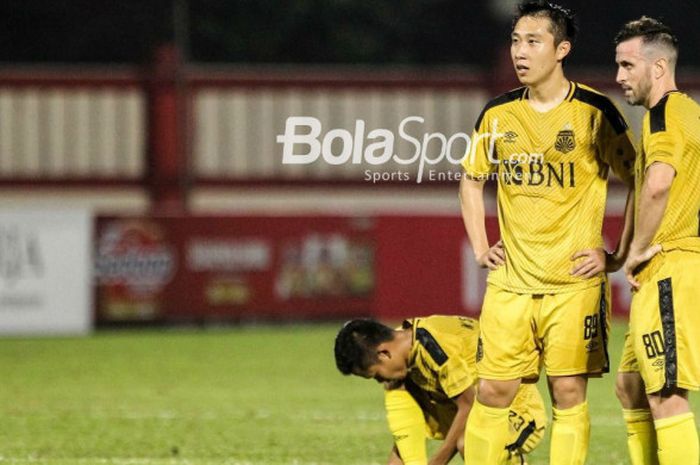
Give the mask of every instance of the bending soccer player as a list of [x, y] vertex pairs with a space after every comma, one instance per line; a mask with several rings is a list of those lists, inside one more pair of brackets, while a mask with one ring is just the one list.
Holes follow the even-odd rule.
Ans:
[[635, 166], [636, 184], [633, 239], [624, 269], [633, 290], [629, 331], [617, 380], [617, 393], [622, 405], [628, 432], [628, 445], [633, 465], [659, 464], [663, 465], [698, 464], [700, 460], [697, 429], [688, 400], [688, 391], [700, 389], [700, 313], [697, 303], [697, 294], [700, 287], [700, 245], [698, 213], [700, 209], [700, 106], [687, 95], [678, 90], [675, 81], [675, 69], [678, 57], [678, 42], [671, 29], [655, 19], [643, 17], [625, 25], [616, 37], [617, 82], [621, 85], [628, 104], [642, 105], [648, 110], [643, 119], [641, 151]]
[[[543, 2], [521, 4], [511, 32], [511, 56], [517, 77], [524, 86], [489, 101], [477, 121], [470, 151], [464, 161], [464, 177], [459, 187], [463, 220], [478, 264], [490, 268], [480, 321], [481, 358], [476, 362], [480, 388], [466, 427], [466, 463], [470, 465], [490, 465], [499, 463], [509, 434], [509, 409], [522, 381], [538, 378], [541, 366], [545, 367], [553, 409], [550, 454], [551, 465], [582, 465], [585, 461], [591, 431], [586, 395], [588, 378], [608, 372], [607, 342], [609, 310], [609, 288], [605, 272], [619, 270], [630, 242], [630, 227], [624, 228], [617, 252], [608, 255], [603, 248], [602, 231], [608, 175], [611, 168], [632, 190], [635, 152], [625, 120], [608, 97], [565, 77], [563, 65], [573, 46], [576, 30], [572, 14], [559, 6]], [[484, 182], [496, 178], [500, 240], [489, 242], [485, 227]], [[629, 193], [626, 217], [632, 212]]]
[[[469, 415], [475, 394], [476, 375], [475, 368], [478, 338], [478, 321], [470, 318], [453, 316], [432, 316], [406, 320], [399, 329], [393, 329], [373, 320], [359, 319], [346, 323], [336, 337], [335, 346], [336, 365], [343, 374], [352, 374], [375, 380], [384, 384], [387, 419], [394, 438], [394, 445], [389, 458], [389, 465], [439, 465], [448, 463], [457, 452], [463, 454], [463, 437], [466, 420]], [[546, 416], [541, 397], [534, 384], [523, 384], [520, 388], [509, 414], [508, 444], [504, 444], [503, 463], [525, 464], [524, 455], [532, 450], [541, 440], [546, 423]], [[435, 455], [428, 461], [426, 449], [426, 437], [443, 441]]]

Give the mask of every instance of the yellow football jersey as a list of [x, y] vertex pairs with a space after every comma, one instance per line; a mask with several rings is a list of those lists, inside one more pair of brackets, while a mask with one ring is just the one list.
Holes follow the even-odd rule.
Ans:
[[603, 246], [602, 229], [607, 191], [607, 181], [610, 168], [626, 183], [632, 187], [635, 153], [628, 125], [613, 103], [605, 96], [584, 85], [572, 82], [567, 97], [556, 107], [544, 113], [536, 111], [529, 103], [527, 87], [523, 87], [504, 94], [488, 103], [477, 121], [470, 151], [463, 164], [466, 176], [478, 179], [498, 179], [497, 201], [500, 233], [506, 253], [506, 264], [489, 273], [488, 282], [511, 292], [530, 294], [543, 294], [567, 292], [599, 285], [604, 276], [585, 279], [569, 275], [574, 264], [570, 258], [576, 251]]
[[409, 357], [409, 368], [408, 377], [417, 387], [426, 392], [436, 401], [444, 402], [459, 395], [476, 382], [476, 355], [479, 331], [478, 321], [465, 317], [436, 315], [430, 317], [410, 319], [405, 321], [402, 326], [405, 330], [411, 328], [413, 333], [413, 343]]
[[635, 165], [636, 183], [636, 199], [638, 203], [642, 186], [647, 168], [654, 162], [662, 162], [671, 165], [677, 172], [670, 191], [666, 211], [652, 244], [661, 244], [665, 250], [680, 248], [700, 252], [699, 222], [700, 200], [700, 106], [691, 98], [682, 92], [674, 91], [663, 97], [660, 102], [646, 113], [643, 120], [642, 149]]

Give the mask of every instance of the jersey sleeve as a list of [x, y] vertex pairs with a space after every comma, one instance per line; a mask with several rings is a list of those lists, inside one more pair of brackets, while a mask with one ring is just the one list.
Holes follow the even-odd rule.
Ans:
[[644, 142], [644, 151], [646, 155], [644, 171], [654, 162], [661, 162], [672, 166], [677, 174], [681, 166], [682, 157], [685, 137], [678, 124], [674, 124], [672, 119], [667, 116], [662, 127], [652, 124], [649, 133]]
[[492, 162], [495, 158], [495, 141], [490, 133], [491, 131], [489, 114], [488, 112], [481, 116], [472, 134], [471, 142], [469, 150], [464, 159], [462, 164], [465, 174], [472, 178], [484, 180], [497, 169], [497, 164]]
[[462, 358], [457, 356], [447, 358], [449, 359], [439, 369], [439, 382], [442, 389], [448, 397], [453, 398], [459, 395], [466, 390], [476, 382], [476, 376], [475, 371], [468, 366], [467, 361]]
[[606, 116], [603, 120], [601, 127], [599, 139], [599, 153], [602, 160], [611, 167], [616, 176], [622, 180], [627, 186], [632, 186], [634, 182], [634, 166], [636, 155], [635, 147], [632, 141], [632, 134], [624, 118], [616, 107], [611, 103], [611, 114]]

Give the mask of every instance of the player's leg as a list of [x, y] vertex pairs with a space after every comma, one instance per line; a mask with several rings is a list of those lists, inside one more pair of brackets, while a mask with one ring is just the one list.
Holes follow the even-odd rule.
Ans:
[[587, 380], [590, 375], [596, 376], [608, 371], [607, 338], [609, 330], [609, 287], [606, 282], [598, 286], [574, 292], [544, 296], [540, 311], [536, 317], [538, 334], [544, 347], [544, 363], [548, 378], [553, 407], [553, 416], [550, 451], [550, 464], [555, 465], [583, 465], [587, 454], [590, 434], [590, 420], [586, 398]]
[[465, 462], [474, 465], [491, 465], [501, 464], [507, 456], [506, 446], [509, 439], [509, 408], [516, 394], [522, 378], [536, 376], [538, 371], [538, 358], [531, 326], [532, 304], [531, 296], [518, 295], [501, 290], [492, 286], [488, 286], [483, 305], [480, 321], [480, 336], [477, 357], [477, 369], [480, 378], [477, 396], [467, 421], [465, 433]]
[[554, 465], [579, 465], [584, 463], [587, 452], [590, 434], [590, 420], [586, 398], [587, 376], [548, 376], [548, 382], [552, 404], [553, 417], [550, 452], [550, 463]]
[[510, 434], [509, 428], [509, 407], [513, 400], [521, 380], [502, 381], [498, 380], [480, 380], [476, 399], [468, 418], [465, 433], [465, 463], [479, 465], [499, 465], [508, 457], [506, 448]]
[[697, 464], [700, 460], [700, 450], [694, 416], [690, 409], [687, 397], [687, 390], [698, 390], [700, 386], [700, 314], [697, 310], [697, 290], [700, 285], [700, 274], [687, 270], [697, 270], [700, 265], [700, 254], [676, 250], [658, 254], [652, 261], [637, 277], [642, 287], [633, 296], [630, 320], [634, 349], [645, 386], [656, 430], [659, 464], [666, 465], [682, 463]]
[[[422, 410], [418, 403], [409, 392], [403, 389], [385, 390], [385, 404], [388, 424], [393, 437], [395, 446], [390, 457], [390, 464], [399, 463], [406, 465], [427, 465], [425, 422]], [[395, 462], [396, 458], [400, 458], [400, 462]]]
[[625, 343], [615, 386], [616, 395], [622, 407], [623, 417], [626, 425], [628, 449], [632, 465], [658, 465], [656, 433], [643, 381], [639, 372], [639, 367], [634, 352], [631, 337], [629, 333], [625, 336]]
[[688, 391], [680, 388], [673, 388], [649, 395], [649, 399], [658, 441], [658, 456], [660, 465], [670, 465], [684, 463], [697, 464], [700, 459], [698, 440], [698, 435], [695, 424], [695, 419], [688, 401]]

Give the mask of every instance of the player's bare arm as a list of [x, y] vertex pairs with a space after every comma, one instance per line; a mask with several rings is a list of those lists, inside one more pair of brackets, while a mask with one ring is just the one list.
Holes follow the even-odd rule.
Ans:
[[624, 265], [624, 269], [627, 279], [634, 289], [639, 289], [639, 284], [634, 278], [634, 272], [641, 265], [649, 260], [661, 250], [661, 245], [650, 243], [659, 228], [668, 202], [669, 193], [675, 176], [675, 171], [673, 167], [665, 163], [655, 162], [647, 168], [646, 174], [639, 201], [639, 212], [636, 224], [636, 228], [627, 259]]
[[440, 448], [433, 457], [429, 460], [429, 465], [444, 465], [448, 463], [460, 449], [459, 442], [464, 436], [464, 432], [468, 416], [474, 401], [475, 393], [475, 389], [471, 387], [452, 399], [458, 409], [448, 432]]
[[505, 263], [505, 250], [501, 241], [496, 242], [493, 246], [489, 246], [485, 223], [485, 213], [483, 192], [485, 181], [463, 177], [460, 184], [460, 202], [463, 221], [474, 252], [475, 258], [478, 264], [482, 267], [494, 270]]
[[634, 228], [634, 209], [635, 195], [633, 187], [629, 190], [626, 202], [623, 229], [616, 249], [611, 253], [606, 255], [606, 272], [610, 273], [618, 271], [622, 267], [628, 256], [633, 236]]
[[634, 190], [631, 188], [628, 193], [625, 209], [623, 230], [622, 231], [616, 248], [613, 252], [609, 253], [603, 248], [586, 249], [579, 251], [572, 255], [571, 260], [575, 263], [570, 274], [586, 279], [591, 278], [602, 272], [611, 273], [618, 271], [623, 265], [628, 255], [633, 235], [634, 225]]

